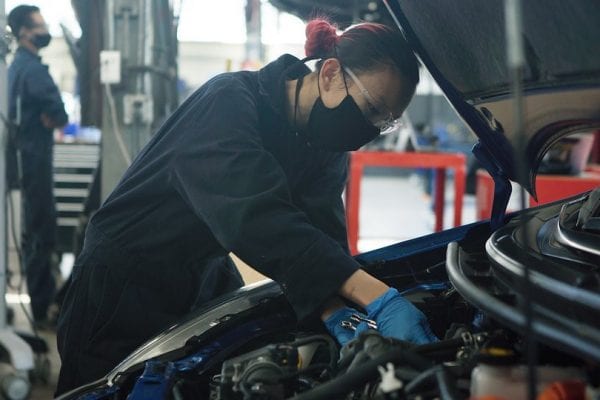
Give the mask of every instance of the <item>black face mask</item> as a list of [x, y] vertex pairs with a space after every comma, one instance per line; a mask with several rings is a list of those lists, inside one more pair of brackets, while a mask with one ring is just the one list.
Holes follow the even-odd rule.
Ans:
[[[380, 130], [376, 127], [365, 117], [353, 98], [349, 94], [346, 84], [346, 96], [340, 104], [333, 108], [326, 107], [319, 96], [312, 107], [307, 124], [305, 137], [308, 145], [320, 149], [337, 152], [354, 151], [376, 138], [380, 134]], [[300, 76], [296, 87], [294, 117], [294, 126], [296, 123], [296, 114], [300, 91], [304, 79]], [[309, 57], [300, 62], [309, 61]]]
[[48, 46], [52, 38], [50, 34], [48, 33], [44, 33], [46, 34], [35, 34], [31, 40], [32, 44], [37, 48], [40, 49], [44, 47]]
[[307, 125], [307, 142], [309, 145], [331, 151], [354, 151], [376, 138], [380, 134], [380, 130], [371, 123], [364, 115], [352, 97], [348, 94], [339, 105], [333, 108], [327, 108], [322, 101], [320, 95], [317, 99], [310, 113]]

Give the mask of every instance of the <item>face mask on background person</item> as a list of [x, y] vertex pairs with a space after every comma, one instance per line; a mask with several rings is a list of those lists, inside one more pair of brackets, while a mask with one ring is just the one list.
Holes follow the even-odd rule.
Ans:
[[51, 33], [37, 33], [32, 37], [31, 42], [36, 48], [40, 49], [45, 47], [48, 46], [52, 38], [53, 37], [49, 34]]

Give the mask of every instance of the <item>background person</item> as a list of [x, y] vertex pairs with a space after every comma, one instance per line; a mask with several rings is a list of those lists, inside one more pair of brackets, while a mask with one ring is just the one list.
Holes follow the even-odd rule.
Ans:
[[34, 323], [39, 328], [47, 327], [47, 312], [55, 291], [55, 282], [52, 272], [52, 258], [56, 237], [56, 215], [53, 191], [53, 132], [55, 128], [64, 126], [68, 119], [59, 91], [48, 71], [48, 67], [42, 63], [38, 51], [49, 44], [51, 37], [38, 7], [27, 5], [16, 6], [9, 14], [8, 22], [12, 32], [18, 42], [18, 48], [13, 61], [8, 70], [9, 100], [9, 117], [19, 123], [14, 142], [20, 154], [20, 168], [13, 164], [7, 166], [20, 181], [22, 205], [22, 262], [24, 267]]

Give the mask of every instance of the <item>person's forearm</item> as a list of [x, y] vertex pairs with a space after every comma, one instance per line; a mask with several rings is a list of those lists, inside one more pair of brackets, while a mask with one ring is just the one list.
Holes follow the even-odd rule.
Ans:
[[342, 300], [338, 297], [334, 297], [334, 298], [328, 301], [323, 307], [321, 314], [321, 319], [324, 321], [328, 318], [336, 311], [344, 307], [344, 304]]
[[[385, 293], [390, 288], [385, 284], [362, 270], [358, 270], [345, 281], [339, 291], [340, 296], [351, 301], [360, 306], [364, 307], [372, 302], [377, 298]], [[343, 302], [339, 297], [335, 297], [325, 304], [321, 313], [321, 319], [325, 320], [335, 312], [344, 306]]]
[[385, 293], [389, 288], [389, 286], [360, 269], [359, 269], [346, 280], [340, 289], [339, 294], [343, 297], [362, 307], [364, 307]]
[[40, 117], [41, 120], [44, 127], [48, 129], [61, 128], [65, 126], [68, 121], [62, 119], [58, 120], [52, 117], [48, 114], [46, 113], [42, 113]]

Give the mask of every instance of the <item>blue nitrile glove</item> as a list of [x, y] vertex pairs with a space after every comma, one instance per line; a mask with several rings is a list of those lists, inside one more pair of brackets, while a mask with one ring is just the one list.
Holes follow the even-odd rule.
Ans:
[[[354, 314], [366, 319], [365, 315], [350, 307], [343, 307], [336, 311], [325, 320], [324, 322], [327, 329], [336, 339], [342, 346], [359, 335], [361, 332], [365, 331], [369, 328], [366, 322], [362, 322], [358, 323], [350, 317]], [[349, 322], [354, 328], [354, 329], [342, 326], [343, 324], [348, 325]]]
[[424, 314], [409, 301], [403, 298], [395, 288], [390, 288], [382, 295], [367, 306], [366, 310], [368, 314], [368, 318], [376, 321], [379, 331], [382, 335], [418, 344], [424, 344], [440, 340], [433, 333]]

